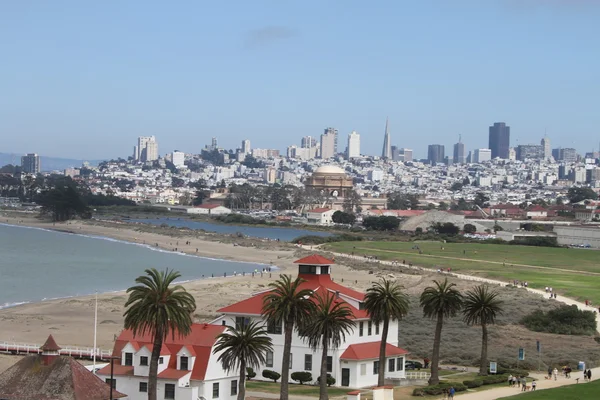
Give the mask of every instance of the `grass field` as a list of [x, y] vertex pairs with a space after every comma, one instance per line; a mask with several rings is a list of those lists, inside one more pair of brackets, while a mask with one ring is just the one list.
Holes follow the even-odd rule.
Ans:
[[[256, 381], [247, 381], [246, 388], [247, 391], [252, 391], [268, 393], [274, 393], [278, 394], [280, 391], [280, 384], [271, 382]], [[292, 395], [319, 397], [319, 386], [307, 384], [302, 385], [296, 384], [289, 384], [289, 394]], [[329, 396], [333, 397], [340, 396], [344, 396], [351, 390], [347, 388], [341, 388], [329, 387], [328, 392]]]
[[[323, 250], [359, 255], [375, 256], [382, 260], [395, 260], [430, 268], [451, 268], [453, 271], [485, 276], [507, 282], [512, 280], [527, 281], [530, 287], [542, 289], [547, 286], [555, 288], [557, 293], [581, 300], [589, 299], [595, 304], [600, 304], [600, 293], [597, 289], [600, 285], [600, 252], [594, 250], [489, 244], [425, 242], [337, 242], [324, 245]], [[419, 250], [412, 248], [419, 245]]]
[[544, 390], [507, 397], [501, 399], [537, 400], [595, 400], [600, 398], [600, 379], [589, 383], [577, 384], [551, 389]]

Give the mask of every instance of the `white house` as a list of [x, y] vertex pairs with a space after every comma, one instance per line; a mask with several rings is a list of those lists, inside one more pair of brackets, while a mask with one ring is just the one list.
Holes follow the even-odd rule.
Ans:
[[187, 212], [190, 214], [218, 215], [224, 215], [232, 213], [229, 208], [222, 206], [218, 204], [202, 204], [191, 208], [188, 208]]
[[[190, 334], [185, 337], [168, 335], [162, 347], [158, 368], [158, 399], [196, 400], [201, 398], [206, 399], [232, 400], [237, 398], [239, 371], [233, 371], [226, 373], [217, 360], [220, 353], [212, 354], [217, 336], [226, 330], [224, 326], [205, 324], [193, 324]], [[151, 334], [133, 336], [132, 330], [124, 330], [116, 340], [112, 355], [119, 358], [114, 361], [113, 384], [117, 391], [127, 395], [128, 400], [147, 400], [149, 366], [153, 343]], [[97, 375], [110, 384], [111, 367], [108, 365], [98, 371]]]
[[[312, 255], [294, 262], [300, 266], [298, 276], [306, 281], [301, 284], [300, 289], [309, 289], [314, 292], [334, 294], [341, 301], [347, 304], [353, 312], [355, 327], [339, 349], [329, 351], [327, 368], [336, 381], [336, 386], [357, 388], [377, 385], [379, 348], [381, 343], [381, 326], [373, 324], [364, 308], [364, 294], [333, 282], [330, 275], [333, 262], [319, 255]], [[257, 294], [252, 297], [219, 310], [223, 315], [211, 323], [215, 324], [230, 325], [248, 324], [251, 320], [264, 322], [261, 312], [266, 291]], [[306, 371], [311, 372], [315, 382], [320, 373], [321, 351], [313, 352], [304, 340], [294, 331], [291, 349], [290, 372]], [[405, 358], [407, 351], [398, 347], [398, 321], [390, 321], [386, 352], [386, 378], [401, 379], [405, 377]], [[282, 326], [268, 325], [268, 331], [273, 342], [273, 352], [267, 354], [266, 363], [257, 371], [257, 379], [261, 379], [263, 370], [268, 369], [281, 373], [284, 339]]]
[[328, 208], [317, 208], [309, 210], [306, 214], [308, 223], [316, 224], [321, 225], [330, 225], [333, 223], [332, 219], [333, 213], [334, 215], [335, 210]]

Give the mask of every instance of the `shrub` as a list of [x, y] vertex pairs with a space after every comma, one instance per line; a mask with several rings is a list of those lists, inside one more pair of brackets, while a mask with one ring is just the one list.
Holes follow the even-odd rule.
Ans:
[[572, 335], [591, 335], [595, 333], [597, 325], [595, 315], [590, 311], [583, 311], [578, 309], [576, 305], [569, 306], [563, 305], [556, 309], [551, 310], [546, 313], [540, 310], [535, 311], [521, 319], [520, 323], [524, 325], [529, 329], [533, 331]]
[[270, 370], [265, 370], [261, 373], [264, 378], [273, 380], [274, 382], [278, 382], [277, 381], [281, 376], [280, 374], [274, 371]]
[[329, 236], [307, 235], [302, 236], [295, 238], [290, 242], [295, 243], [299, 243], [311, 245], [316, 245], [335, 242], [346, 241], [361, 241], [364, 239], [362, 237], [349, 234], [343, 233]]
[[248, 380], [250, 380], [255, 377], [256, 377], [256, 372], [251, 367], [247, 367], [246, 370], [246, 375]]
[[467, 387], [463, 384], [455, 382], [453, 383], [441, 383], [437, 385], [428, 386], [417, 388], [413, 390], [413, 396], [421, 396], [430, 395], [435, 396], [443, 394], [444, 390], [454, 387], [456, 392], [466, 391]]
[[[327, 377], [327, 386], [331, 386], [335, 384], [336, 380], [328, 372]], [[317, 379], [317, 382], [321, 383], [320, 382], [320, 375]]]
[[303, 371], [305, 372], [293, 372], [291, 375], [292, 380], [299, 382], [301, 385], [305, 382], [309, 382], [312, 381], [312, 374], [309, 372]]
[[479, 387], [483, 385], [483, 381], [481, 380], [466, 380], [462, 382], [467, 388], [471, 389]]
[[475, 225], [471, 224], [465, 224], [463, 228], [463, 230], [465, 233], [472, 234], [476, 233], [477, 229]]

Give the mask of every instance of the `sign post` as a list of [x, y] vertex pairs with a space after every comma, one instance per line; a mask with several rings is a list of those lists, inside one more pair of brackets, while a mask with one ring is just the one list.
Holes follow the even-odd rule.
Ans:
[[497, 362], [490, 362], [490, 373], [492, 374], [496, 374], [497, 372]]
[[517, 368], [519, 367], [519, 361], [524, 361], [525, 359], [525, 352], [524, 348], [520, 347], [518, 351], [518, 355]]
[[541, 344], [540, 340], [537, 340], [536, 343], [536, 347], [538, 355], [538, 371], [541, 371]]

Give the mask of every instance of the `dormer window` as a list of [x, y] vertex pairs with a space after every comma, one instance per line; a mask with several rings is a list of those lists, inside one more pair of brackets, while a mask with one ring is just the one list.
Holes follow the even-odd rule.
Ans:
[[148, 357], [146, 356], [140, 356], [140, 366], [146, 366], [150, 365], [148, 363]]
[[133, 366], [133, 353], [125, 353], [125, 366]]
[[188, 357], [184, 356], [181, 356], [180, 359], [180, 370], [188, 370]]

